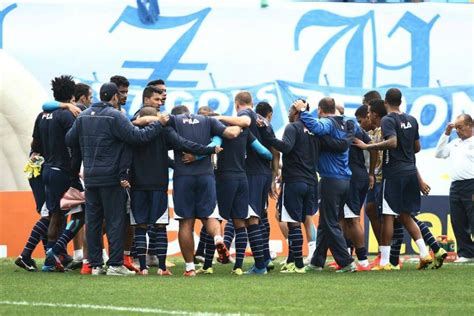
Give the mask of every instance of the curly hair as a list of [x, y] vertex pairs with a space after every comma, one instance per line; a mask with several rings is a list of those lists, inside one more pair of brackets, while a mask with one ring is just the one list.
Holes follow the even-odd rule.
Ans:
[[74, 96], [76, 85], [74, 81], [72, 76], [68, 75], [62, 75], [62, 76], [54, 78], [51, 82], [53, 94], [55, 100], [61, 102], [69, 102], [72, 98]]

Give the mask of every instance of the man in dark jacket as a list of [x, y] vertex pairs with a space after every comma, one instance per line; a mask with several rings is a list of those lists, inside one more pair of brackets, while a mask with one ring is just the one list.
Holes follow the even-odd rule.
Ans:
[[[92, 274], [123, 275], [133, 274], [123, 267], [123, 241], [125, 221], [125, 195], [124, 190], [120, 185], [119, 171], [120, 159], [126, 143], [131, 145], [148, 142], [158, 136], [162, 131], [161, 125], [153, 121], [159, 121], [162, 125], [166, 124], [168, 116], [149, 117], [151, 124], [141, 130], [133, 126], [125, 116], [114, 108], [119, 100], [119, 92], [117, 86], [113, 83], [105, 83], [100, 90], [100, 96], [101, 102], [94, 104], [80, 115], [66, 136], [66, 142], [72, 147], [80, 145], [84, 167], [84, 175], [86, 202], [86, 238], [88, 245], [90, 265], [93, 269]], [[102, 222], [104, 218], [110, 249], [109, 267], [106, 272], [103, 268], [101, 239], [102, 237]]]

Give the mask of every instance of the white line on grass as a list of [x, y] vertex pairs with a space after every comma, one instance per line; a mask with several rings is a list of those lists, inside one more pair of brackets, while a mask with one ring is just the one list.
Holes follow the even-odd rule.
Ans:
[[14, 301], [0, 301], [0, 305], [7, 305], [28, 306], [47, 307], [64, 308], [87, 309], [100, 310], [121, 311], [143, 313], [165, 314], [176, 315], [188, 315], [211, 316], [217, 316], [226, 315], [230, 316], [243, 315], [249, 315], [251, 314], [229, 313], [220, 313], [198, 312], [178, 311], [172, 310], [168, 310], [149, 308], [127, 307], [114, 306], [110, 305], [101, 305], [79, 304], [67, 304], [40, 302]]

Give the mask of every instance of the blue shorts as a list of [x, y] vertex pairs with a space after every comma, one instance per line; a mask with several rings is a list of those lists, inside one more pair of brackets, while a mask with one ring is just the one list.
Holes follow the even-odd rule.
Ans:
[[375, 182], [373, 188], [368, 190], [367, 194], [366, 201], [367, 204], [371, 203], [375, 203], [377, 206], [379, 203], [379, 197], [381, 189], [381, 183], [379, 182]]
[[194, 176], [178, 176], [174, 178], [173, 185], [173, 197], [175, 216], [176, 219], [192, 218], [207, 218], [212, 215], [216, 206], [216, 187], [214, 175], [196, 175]]
[[132, 225], [143, 224], [169, 224], [168, 201], [168, 196], [167, 191], [159, 191], [131, 190], [131, 205], [130, 220]]
[[63, 196], [70, 187], [70, 177], [69, 173], [54, 167], [50, 167], [46, 166], [48, 167], [43, 167], [42, 174], [42, 179], [44, 183], [45, 187], [46, 196], [46, 207], [50, 214], [56, 212], [61, 211], [60, 206], [60, 202]]
[[247, 178], [241, 178], [237, 179], [225, 179], [216, 181], [217, 201], [220, 216], [226, 220], [233, 219], [244, 219], [248, 218], [249, 208], [249, 191]]
[[306, 216], [314, 215], [315, 204], [314, 200], [315, 200], [314, 194], [315, 190], [315, 186], [302, 182], [293, 182], [289, 183], [283, 183], [281, 192], [278, 203], [279, 208], [280, 220], [282, 222], [288, 222], [292, 223], [299, 222], [304, 222]]
[[420, 210], [421, 197], [420, 196], [420, 188], [418, 178], [416, 174], [411, 174], [413, 175], [390, 178], [382, 180], [381, 203], [379, 203], [379, 209], [382, 215], [392, 215], [397, 216], [404, 212], [415, 216]]
[[270, 191], [271, 187], [271, 175], [265, 175], [247, 175], [248, 184], [249, 192], [249, 202], [250, 208], [249, 210], [250, 216], [257, 217], [261, 217], [264, 213], [265, 215], [268, 202], [268, 195]]
[[359, 180], [355, 179], [350, 181], [350, 185], [349, 196], [344, 206], [344, 218], [348, 219], [351, 218], [356, 218], [360, 217], [360, 212], [365, 200], [368, 191], [369, 183], [368, 177], [367, 179]]
[[36, 209], [38, 213], [40, 213], [42, 208], [46, 201], [46, 197], [45, 186], [42, 177], [41, 173], [39, 176], [29, 179], [29, 184], [32, 190], [34, 197], [36, 205]]

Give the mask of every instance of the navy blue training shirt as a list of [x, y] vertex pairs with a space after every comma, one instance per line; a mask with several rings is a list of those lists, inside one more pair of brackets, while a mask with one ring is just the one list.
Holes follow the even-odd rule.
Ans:
[[316, 185], [317, 181], [316, 174], [317, 170], [316, 166], [319, 160], [320, 146], [320, 142], [319, 138], [308, 130], [300, 120], [288, 124], [285, 128], [282, 140], [277, 139], [269, 133], [265, 127], [261, 129], [265, 138], [274, 148], [283, 153], [282, 179], [284, 183], [297, 182], [303, 182], [312, 185]]
[[[226, 128], [226, 126], [214, 118], [200, 115], [188, 114], [183, 114], [179, 115], [170, 115], [169, 123], [177, 132], [181, 136], [193, 142], [203, 145], [207, 145], [210, 143], [213, 136], [221, 136]], [[174, 153], [175, 166], [174, 171], [174, 176], [189, 175], [199, 175], [206, 174], [213, 175], [214, 173], [210, 155], [201, 160], [197, 160], [190, 164], [186, 164], [182, 161], [183, 153], [179, 150], [175, 150]]]
[[[359, 179], [360, 180], [366, 180], [368, 177], [368, 172], [365, 164], [365, 160], [364, 151], [356, 146], [352, 145], [349, 151], [349, 166], [352, 172], [352, 179], [355, 180]], [[370, 136], [363, 130], [356, 121], [354, 125], [355, 129], [355, 137], [361, 140], [366, 144], [370, 142], [371, 140]]]
[[415, 141], [419, 139], [418, 124], [415, 118], [405, 113], [396, 113], [392, 112], [382, 118], [381, 125], [382, 134], [385, 140], [386, 140], [393, 136], [397, 137], [397, 148], [394, 149], [384, 150], [383, 154], [382, 171], [383, 177], [387, 178], [399, 176], [404, 176], [414, 174], [417, 172], [415, 161], [415, 149], [414, 147]]
[[[271, 162], [265, 159], [258, 155], [255, 151], [251, 149], [250, 144], [247, 147], [246, 167], [246, 171], [248, 175], [268, 174], [272, 174], [271, 166]], [[251, 118], [251, 123], [249, 127], [250, 132], [265, 146], [268, 147], [262, 138], [260, 134], [259, 130], [257, 126], [257, 114], [251, 109], [245, 109], [238, 112], [237, 116], [247, 116]]]
[[58, 109], [51, 112], [44, 112], [38, 116], [34, 127], [33, 138], [41, 143], [41, 153], [45, 160], [44, 166], [55, 167], [67, 172], [70, 172], [71, 168], [71, 154], [66, 145], [65, 136], [74, 123], [75, 118], [71, 112], [65, 109]]
[[247, 149], [256, 139], [247, 127], [236, 139], [223, 139], [222, 147], [223, 151], [218, 154], [216, 176], [221, 179], [227, 179], [246, 178], [245, 161]]

